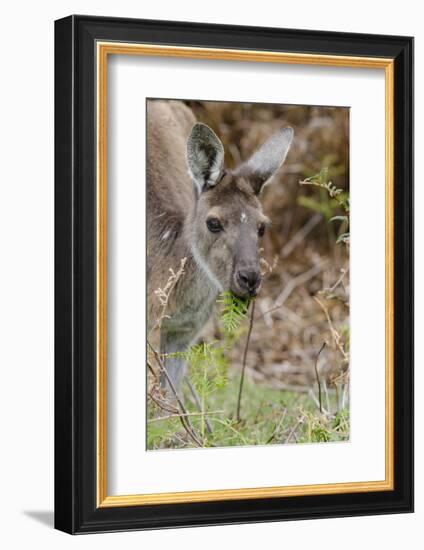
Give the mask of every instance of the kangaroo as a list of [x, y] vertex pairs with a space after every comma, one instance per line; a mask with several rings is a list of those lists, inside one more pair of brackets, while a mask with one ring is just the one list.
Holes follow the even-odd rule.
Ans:
[[[170, 293], [165, 316], [162, 320], [160, 334], [160, 352], [165, 355], [164, 365], [173, 384], [178, 391], [185, 373], [185, 361], [180, 357], [166, 357], [166, 355], [187, 350], [210, 317], [218, 295], [225, 290], [230, 290], [239, 297], [254, 297], [261, 288], [261, 274], [259, 256], [259, 241], [270, 221], [262, 211], [259, 194], [285, 160], [293, 138], [293, 130], [289, 127], [283, 128], [269, 138], [250, 158], [235, 169], [229, 171], [225, 166], [223, 145], [213, 130], [203, 123], [197, 122], [191, 109], [181, 102], [175, 101], [149, 100], [147, 110], [147, 249], [148, 327], [160, 316], [161, 305], [154, 291], [165, 286], [169, 276], [169, 268], [177, 269], [185, 257], [184, 272]], [[161, 386], [168, 388], [166, 377], [161, 375]]]

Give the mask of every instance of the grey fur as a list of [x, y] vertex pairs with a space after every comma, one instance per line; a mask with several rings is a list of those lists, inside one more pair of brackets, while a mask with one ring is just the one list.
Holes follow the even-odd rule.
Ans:
[[205, 187], [210, 187], [215, 186], [221, 175], [224, 164], [224, 149], [219, 139], [213, 131], [206, 125], [201, 123], [196, 123], [193, 128], [187, 142], [187, 161], [189, 172], [197, 186], [198, 192], [202, 192]]
[[286, 157], [292, 142], [294, 132], [291, 127], [287, 127], [278, 131], [265, 142], [240, 169], [240, 173], [250, 177], [256, 193], [259, 194], [272, 177], [282, 165]]
[[[258, 175], [253, 172], [254, 165], [260, 167], [261, 179], [266, 168], [265, 158], [270, 159], [272, 173], [276, 168], [275, 155], [270, 155], [271, 145], [260, 149], [252, 158], [256, 160], [246, 164], [249, 168], [244, 175], [243, 170], [223, 173], [224, 150], [220, 141], [210, 128], [196, 122], [191, 110], [180, 101], [149, 100], [148, 104], [147, 191], [147, 229], [148, 322], [152, 325], [161, 314], [161, 306], [154, 291], [165, 286], [169, 276], [169, 269], [178, 270], [182, 259], [186, 258], [184, 273], [171, 293], [162, 325], [159, 344], [161, 353], [168, 354], [185, 351], [197, 338], [211, 315], [217, 296], [221, 291], [230, 289], [239, 296], [247, 296], [258, 291], [260, 286], [258, 227], [268, 222], [251, 182]], [[185, 371], [185, 364], [181, 357], [167, 357], [164, 364], [175, 385], [179, 387]], [[206, 222], [212, 216], [222, 222], [223, 230], [215, 234], [208, 230]], [[261, 151], [262, 161], [257, 163]], [[166, 382], [162, 377], [162, 383], [166, 388]]]

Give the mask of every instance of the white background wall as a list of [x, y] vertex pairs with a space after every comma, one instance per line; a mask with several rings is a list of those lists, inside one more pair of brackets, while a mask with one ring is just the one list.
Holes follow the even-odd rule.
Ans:
[[[134, 548], [138, 547], [173, 548], [257, 547], [266, 544], [275, 548], [357, 549], [359, 545], [415, 549], [423, 546], [424, 494], [422, 467], [424, 455], [424, 401], [421, 396], [424, 378], [421, 366], [424, 358], [421, 344], [423, 329], [423, 292], [417, 284], [416, 293], [417, 312], [416, 323], [417, 346], [416, 355], [416, 513], [412, 515], [389, 516], [175, 530], [73, 537], [52, 530], [53, 476], [53, 20], [72, 13], [209, 22], [360, 32], [414, 35], [416, 39], [416, 183], [416, 205], [424, 204], [423, 169], [420, 160], [424, 145], [424, 134], [419, 121], [423, 121], [424, 75], [424, 33], [419, 2], [414, 0], [375, 2], [360, 0], [346, 2], [323, 0], [310, 0], [290, 3], [268, 0], [258, 2], [218, 0], [207, 2], [196, 0], [157, 0], [153, 2], [132, 2], [128, 0], [43, 1], [34, 2], [17, 1], [3, 5], [1, 21], [0, 108], [0, 187], [0, 369], [0, 542], [5, 549], [29, 546], [48, 548]], [[424, 234], [424, 217], [418, 214], [416, 224], [416, 281], [424, 280], [422, 241]]]

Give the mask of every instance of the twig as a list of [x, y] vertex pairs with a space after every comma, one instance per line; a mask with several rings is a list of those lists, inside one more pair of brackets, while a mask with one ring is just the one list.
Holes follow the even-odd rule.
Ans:
[[163, 410], [170, 413], [174, 414], [178, 414], [178, 412], [179, 412], [177, 408], [173, 407], [166, 402], [155, 397], [152, 392], [148, 392], [148, 395], [157, 406]]
[[291, 438], [294, 434], [297, 429], [298, 429], [299, 425], [303, 422], [304, 418], [304, 416], [302, 415], [297, 422], [293, 427], [285, 441], [285, 444], [289, 443], [289, 442]]
[[[323, 170], [319, 175], [319, 181], [316, 180], [316, 176], [299, 181], [299, 185], [310, 185], [322, 188], [326, 190], [331, 198], [335, 199], [338, 204], [345, 212], [348, 217], [349, 215], [350, 208], [349, 205], [349, 199], [344, 199], [342, 195], [343, 191], [342, 189], [339, 189], [330, 181], [321, 182], [321, 178], [323, 174]], [[327, 174], [328, 170], [326, 170], [325, 176], [325, 180], [327, 180]]]
[[155, 381], [158, 381], [158, 377], [153, 367], [149, 362], [150, 361], [147, 361], [147, 365], [151, 373], [155, 379]]
[[318, 352], [316, 356], [315, 362], [314, 365], [315, 373], [317, 381], [318, 387], [318, 389], [319, 409], [321, 413], [323, 412], [322, 403], [322, 399], [321, 386], [317, 365], [319, 357], [324, 348], [325, 348], [326, 344], [324, 341]]
[[167, 416], [157, 417], [148, 420], [148, 423], [152, 423], [160, 421], [164, 421], [172, 419], [184, 417], [203, 416], [207, 414], [212, 415], [216, 415], [223, 414], [226, 412], [224, 411], [213, 411], [206, 413], [202, 412], [180, 413], [171, 414]]
[[335, 329], [331, 320], [327, 307], [315, 296], [313, 296], [314, 299], [319, 305], [324, 312], [334, 341], [337, 347], [342, 355], [345, 362], [349, 364], [349, 357], [340, 341], [340, 335]]
[[313, 388], [309, 388], [308, 390], [308, 394], [310, 397], [314, 402], [319, 409], [319, 402], [315, 395], [313, 390], [311, 389]]
[[175, 442], [175, 440], [180, 444], [182, 444], [183, 448], [187, 446], [187, 441], [186, 441], [181, 437], [180, 437], [178, 433], [174, 433], [173, 432], [172, 437]]
[[326, 262], [325, 261], [314, 266], [307, 271], [290, 280], [275, 301], [273, 307], [261, 315], [264, 316], [282, 307], [287, 299], [295, 289], [299, 286], [304, 285], [307, 281], [311, 279], [323, 270], [325, 266]]
[[254, 317], [255, 307], [255, 301], [253, 301], [252, 304], [250, 319], [249, 327], [245, 345], [243, 357], [242, 369], [238, 396], [236, 418], [239, 423], [241, 419], [240, 414], [241, 402], [242, 394], [246, 364], [247, 358], [247, 354], [250, 338], [252, 330]]
[[158, 297], [161, 307], [162, 307], [161, 312], [155, 324], [149, 332], [149, 336], [156, 328], [160, 330], [162, 323], [163, 319], [170, 317], [166, 313], [170, 297], [175, 287], [179, 280], [185, 272], [184, 271], [185, 265], [187, 260], [186, 256], [180, 260], [180, 266], [176, 272], [171, 268], [169, 269], [170, 275], [164, 288], [159, 288], [154, 291], [154, 294]]
[[334, 292], [334, 291], [337, 287], [343, 280], [345, 276], [348, 272], [349, 271], [349, 267], [345, 268], [347, 269], [342, 268], [341, 270], [341, 274], [340, 276], [334, 284], [329, 289], [325, 289], [323, 290], [328, 290], [328, 292]]
[[207, 413], [202, 411], [202, 408], [200, 400], [198, 395], [194, 387], [191, 382], [187, 379], [187, 384], [194, 400], [197, 407], [204, 417], [204, 419], [207, 431], [211, 434], [213, 433], [213, 430], [209, 420], [207, 416]]
[[271, 443], [278, 433], [279, 430], [285, 418], [287, 411], [287, 409], [285, 409], [284, 408], [283, 413], [279, 421], [276, 425], [275, 428], [272, 433], [268, 440], [266, 441], [266, 445], [267, 444]]
[[269, 314], [268, 313], [269, 300], [270, 299], [266, 298], [258, 301], [259, 306], [261, 314], [261, 318], [263, 318], [265, 323], [268, 328], [272, 328], [274, 323], [273, 324], [273, 319], [271, 315]]
[[290, 255], [293, 251], [305, 238], [312, 230], [322, 219], [322, 214], [316, 214], [311, 217], [305, 225], [298, 231], [295, 234], [289, 241], [282, 249], [281, 253], [281, 257], [285, 258]]
[[[163, 363], [157, 350], [150, 344], [149, 340], [147, 340], [147, 344], [151, 350], [154, 355], [160, 369], [166, 378], [170, 388], [175, 397], [178, 404], [180, 408], [182, 413], [187, 414], [187, 411], [182, 401], [179, 396], [177, 391], [168, 373], [166, 368]], [[191, 438], [200, 448], [203, 444], [196, 434], [188, 418], [183, 417], [185, 416], [180, 416], [180, 420], [187, 433]]]

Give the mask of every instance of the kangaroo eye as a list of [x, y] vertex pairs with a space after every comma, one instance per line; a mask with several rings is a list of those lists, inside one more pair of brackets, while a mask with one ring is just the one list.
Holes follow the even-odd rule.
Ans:
[[223, 226], [218, 218], [209, 218], [206, 222], [206, 224], [209, 230], [213, 233], [217, 233], [223, 230]]
[[265, 232], [265, 225], [263, 224], [261, 224], [258, 229], [258, 235], [259, 237], [263, 237]]

